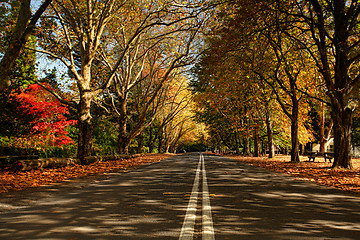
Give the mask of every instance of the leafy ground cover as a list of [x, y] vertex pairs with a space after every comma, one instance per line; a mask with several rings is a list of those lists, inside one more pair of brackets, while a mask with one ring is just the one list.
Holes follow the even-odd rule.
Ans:
[[9, 170], [0, 170], [0, 193], [15, 190], [21, 190], [33, 187], [41, 186], [46, 184], [55, 183], [71, 179], [112, 172], [121, 171], [125, 171], [140, 165], [156, 162], [160, 161], [173, 155], [171, 154], [145, 154], [133, 158], [111, 161], [99, 162], [87, 165], [74, 165], [61, 168], [47, 169], [42, 169], [20, 172]]
[[301, 157], [300, 163], [290, 163], [290, 156], [278, 155], [273, 160], [265, 157], [257, 158], [253, 157], [233, 156], [230, 155], [229, 157], [253, 166], [265, 168], [271, 171], [286, 173], [290, 175], [294, 176], [298, 179], [310, 181], [344, 190], [350, 192], [360, 194], [360, 159], [353, 159], [354, 170], [338, 169], [331, 169], [332, 163], [324, 162], [324, 158], [316, 158], [316, 162], [309, 162], [307, 157]]
[[[126, 171], [137, 166], [160, 161], [171, 156], [171, 154], [146, 154], [134, 158], [94, 163], [89, 165], [76, 165], [53, 169], [41, 169], [22, 172], [16, 172], [9, 170], [0, 170], [0, 193], [30, 188], [77, 178], [119, 171]], [[285, 173], [294, 176], [298, 179], [310, 181], [355, 193], [360, 194], [360, 159], [353, 159], [354, 170], [336, 169], [332, 169], [329, 162], [325, 163], [323, 158], [317, 158], [315, 162], [309, 162], [307, 157], [301, 157], [301, 162], [295, 164], [290, 162], [290, 156], [279, 155], [272, 159], [264, 157], [259, 158], [228, 155], [232, 158], [250, 165], [265, 168], [272, 171]]]

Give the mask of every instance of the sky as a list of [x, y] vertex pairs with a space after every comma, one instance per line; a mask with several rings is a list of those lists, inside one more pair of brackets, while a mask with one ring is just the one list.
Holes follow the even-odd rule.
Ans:
[[[43, 54], [39, 54], [38, 52], [37, 57], [37, 75], [40, 79], [46, 76], [46, 72], [51, 72], [55, 67], [57, 70], [57, 77], [61, 78], [61, 75], [66, 75], [67, 69], [60, 61], [56, 60], [50, 60]], [[34, 13], [37, 10], [43, 1], [41, 0], [32, 0], [31, 3], [31, 7]], [[66, 85], [66, 84], [65, 80], [63, 81], [58, 80], [63, 83], [62, 84]]]

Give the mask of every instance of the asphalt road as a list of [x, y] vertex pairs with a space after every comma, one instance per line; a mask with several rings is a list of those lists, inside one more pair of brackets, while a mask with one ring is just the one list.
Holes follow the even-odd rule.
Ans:
[[126, 240], [139, 239], [201, 239], [205, 240], [222, 239], [360, 239], [360, 196], [348, 194], [341, 191], [298, 180], [283, 174], [273, 173], [257, 168], [248, 166], [236, 161], [218, 156], [206, 155], [202, 158], [198, 153], [176, 156], [158, 163], [141, 167], [130, 171], [80, 179], [33, 189], [5, 194], [0, 194], [0, 239], [67, 239], [122, 239]]

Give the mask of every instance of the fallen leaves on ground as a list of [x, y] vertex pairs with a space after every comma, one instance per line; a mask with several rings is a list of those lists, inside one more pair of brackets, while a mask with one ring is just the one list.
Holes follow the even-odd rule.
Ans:
[[[160, 161], [171, 156], [171, 154], [146, 154], [135, 158], [94, 163], [89, 165], [76, 165], [53, 169], [40, 169], [23, 172], [16, 172], [9, 170], [4, 170], [0, 171], [0, 193], [15, 190], [20, 190], [44, 185], [82, 177], [112, 172], [122, 171], [144, 164]], [[290, 156], [279, 155], [273, 159], [269, 159], [265, 157], [257, 158], [253, 157], [231, 156], [227, 156], [251, 165], [268, 169], [272, 171], [287, 173], [294, 176], [298, 179], [306, 180], [341, 189], [349, 192], [360, 193], [360, 159], [353, 159], [354, 170], [336, 169], [331, 168], [332, 164], [324, 162], [323, 158], [317, 158], [315, 162], [308, 162], [306, 157], [302, 157], [300, 163], [290, 163]]]
[[141, 165], [160, 161], [171, 156], [171, 154], [147, 154], [128, 159], [99, 162], [87, 165], [74, 165], [61, 168], [49, 169], [39, 169], [22, 172], [15, 172], [11, 170], [0, 170], [0, 193], [15, 190], [21, 190], [33, 187], [41, 186], [47, 184], [59, 182], [71, 179], [100, 174], [125, 170]]
[[318, 183], [320, 184], [337, 188], [354, 193], [360, 193], [360, 159], [353, 159], [353, 170], [341, 169], [332, 169], [332, 163], [327, 162], [325, 163], [323, 158], [316, 158], [316, 162], [309, 162], [307, 157], [301, 157], [300, 163], [290, 163], [290, 156], [279, 155], [272, 159], [264, 157], [254, 157], [232, 156], [230, 155], [229, 157], [251, 165], [268, 169], [272, 171], [285, 173], [294, 176], [298, 179], [306, 180]]

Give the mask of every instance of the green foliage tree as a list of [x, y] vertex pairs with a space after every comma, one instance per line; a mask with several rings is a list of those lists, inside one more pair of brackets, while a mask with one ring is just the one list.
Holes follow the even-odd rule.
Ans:
[[[3, 52], [3, 56], [0, 62], [0, 90], [8, 87], [11, 83], [9, 75], [14, 64], [16, 60], [22, 51], [26, 43], [33, 32], [35, 28], [36, 24], [41, 16], [53, 0], [45, 0], [33, 15], [30, 8], [31, 0], [23, 0], [19, 1], [17, 0], [15, 1], [3, 1], [0, 14], [6, 15], [7, 7], [11, 9], [11, 12], [8, 17], [3, 18], [5, 21], [2, 22], [2, 29], [5, 26], [12, 26], [12, 29], [7, 31], [7, 35], [9, 39], [5, 46], [7, 46], [6, 50]], [[14, 18], [16, 15], [16, 24], [14, 24]]]
[[[0, 92], [0, 123], [2, 127], [0, 129], [0, 136], [5, 137], [19, 137], [29, 133], [31, 126], [29, 123], [34, 120], [34, 116], [32, 116], [20, 111], [14, 111], [21, 106], [21, 102], [14, 98], [13, 93], [19, 93], [21, 89], [25, 89], [29, 84], [33, 84], [38, 79], [35, 72], [36, 62], [36, 54], [27, 50], [23, 50], [15, 60], [10, 70], [7, 74], [7, 77], [12, 80], [13, 84]], [[0, 39], [1, 43], [0, 48], [2, 55], [7, 51], [7, 47], [10, 43], [11, 39], [10, 34], [19, 12], [19, 1], [15, 1], [8, 5], [2, 5], [1, 12], [2, 21], [0, 29], [2, 37]], [[26, 44], [29, 46], [35, 46], [35, 37], [31, 36]]]

